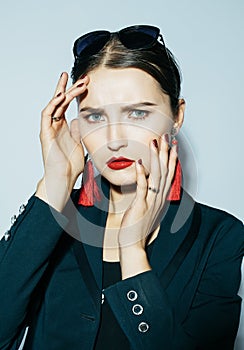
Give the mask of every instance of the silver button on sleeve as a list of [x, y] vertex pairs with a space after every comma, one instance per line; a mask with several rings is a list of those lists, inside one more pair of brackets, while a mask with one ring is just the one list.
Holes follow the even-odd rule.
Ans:
[[17, 218], [16, 214], [15, 216], [14, 214], [11, 218], [11, 223], [12, 225], [16, 222]]
[[133, 304], [132, 310], [133, 314], [137, 315], [141, 315], [143, 312], [143, 307], [139, 304], [135, 304], [134, 306]]
[[25, 206], [26, 205], [22, 204], [19, 209], [19, 214], [22, 214], [25, 210]]
[[135, 301], [138, 297], [138, 295], [136, 291], [132, 290], [130, 290], [127, 294], [127, 299], [131, 301]]
[[138, 326], [138, 330], [143, 333], [147, 332], [149, 328], [149, 325], [145, 322], [141, 322]]
[[11, 235], [9, 231], [7, 231], [6, 233], [5, 231], [4, 237], [5, 241], [8, 241], [10, 239]]

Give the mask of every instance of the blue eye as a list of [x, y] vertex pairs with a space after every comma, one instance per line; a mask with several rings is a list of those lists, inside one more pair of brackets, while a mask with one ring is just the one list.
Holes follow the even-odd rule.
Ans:
[[148, 115], [148, 111], [142, 110], [132, 110], [129, 114], [129, 118], [138, 119], [145, 119]]
[[95, 123], [100, 122], [105, 120], [104, 117], [100, 114], [92, 114], [88, 115], [84, 118], [88, 120], [88, 122]]

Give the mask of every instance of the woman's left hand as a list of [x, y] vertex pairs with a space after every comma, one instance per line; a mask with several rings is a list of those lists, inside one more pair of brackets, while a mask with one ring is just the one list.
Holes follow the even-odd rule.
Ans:
[[170, 151], [167, 139], [164, 135], [159, 141], [153, 140], [150, 145], [150, 156], [151, 160], [150, 169], [150, 176], [146, 179], [145, 169], [140, 160], [136, 162], [137, 184], [136, 195], [131, 205], [124, 215], [122, 221], [119, 233], [120, 259], [122, 275], [122, 279], [128, 278], [137, 274], [151, 269], [146, 255], [145, 248], [149, 236], [159, 224], [159, 215], [162, 211], [174, 176], [177, 159], [177, 144], [173, 145]]

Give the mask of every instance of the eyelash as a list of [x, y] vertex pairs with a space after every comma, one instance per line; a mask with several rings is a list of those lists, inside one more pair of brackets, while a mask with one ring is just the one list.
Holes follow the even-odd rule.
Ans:
[[[149, 112], [145, 110], [134, 109], [136, 110], [132, 110], [129, 114], [129, 118], [131, 119], [138, 120], [144, 120], [147, 116], [148, 118]], [[142, 116], [136, 117], [130, 116], [135, 112], [144, 113], [144, 115]]]
[[91, 120], [92, 116], [98, 116], [102, 117], [102, 115], [100, 114], [89, 114], [91, 115], [87, 115], [83, 117], [86, 121], [87, 119], [87, 122], [92, 124], [101, 122], [101, 120], [97, 121]]
[[[147, 116], [148, 118], [149, 112], [145, 110], [134, 109], [134, 110], [129, 111], [128, 118], [131, 119], [136, 120], [134, 121], [140, 120], [144, 120]], [[102, 115], [98, 113], [99, 114], [92, 114], [84, 116], [84, 120], [85, 118], [88, 122], [89, 123], [93, 124], [95, 123], [99, 123], [105, 120], [103, 116]], [[132, 114], [135, 112], [144, 113], [144, 115], [142, 116], [137, 117], [133, 117]], [[91, 119], [94, 116], [99, 116], [103, 119], [101, 120], [95, 121]]]

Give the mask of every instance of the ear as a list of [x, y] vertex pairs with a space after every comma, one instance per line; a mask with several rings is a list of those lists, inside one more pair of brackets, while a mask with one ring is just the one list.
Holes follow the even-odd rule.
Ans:
[[184, 120], [184, 116], [185, 108], [186, 104], [184, 99], [179, 99], [178, 102], [178, 110], [176, 116], [175, 114], [175, 118], [174, 127], [177, 132], [176, 132], [177, 134], [182, 126]]
[[79, 124], [79, 120], [76, 118], [77, 119], [73, 119], [70, 124], [70, 132], [72, 137], [75, 141], [76, 143], [80, 143], [81, 141], [81, 137]]

